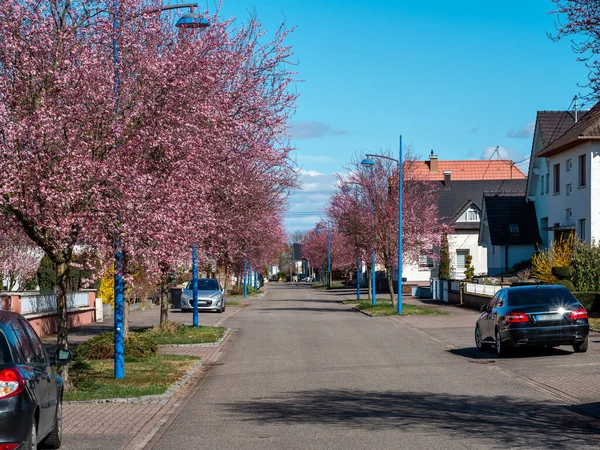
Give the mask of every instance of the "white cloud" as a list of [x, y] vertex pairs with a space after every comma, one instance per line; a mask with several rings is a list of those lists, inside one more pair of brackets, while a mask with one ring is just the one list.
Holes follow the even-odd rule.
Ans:
[[300, 169], [299, 172], [300, 175], [308, 176], [313, 177], [323, 176], [326, 174], [313, 170], [308, 170]]
[[535, 122], [531, 122], [526, 124], [522, 127], [516, 131], [510, 129], [507, 133], [507, 137], [511, 138], [524, 139], [528, 139], [533, 137], [535, 126]]
[[292, 139], [301, 140], [306, 140], [328, 136], [338, 136], [348, 134], [350, 133], [346, 130], [333, 128], [332, 125], [319, 122], [309, 121], [293, 123], [290, 129], [290, 135]]

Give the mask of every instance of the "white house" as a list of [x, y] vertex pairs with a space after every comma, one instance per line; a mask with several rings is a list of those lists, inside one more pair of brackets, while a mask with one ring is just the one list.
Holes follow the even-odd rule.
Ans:
[[[451, 278], [460, 279], [464, 278], [466, 256], [471, 255], [476, 274], [488, 273], [488, 252], [486, 247], [479, 245], [480, 224], [483, 207], [484, 194], [508, 193], [524, 195], [526, 186], [525, 175], [506, 161], [494, 161], [505, 166], [504, 176], [516, 176], [512, 179], [486, 179], [487, 165], [491, 165], [491, 161], [477, 161], [478, 165], [472, 165], [473, 161], [465, 161], [472, 169], [469, 176], [474, 179], [453, 179], [453, 172], [449, 170], [444, 170], [444, 178], [440, 181], [434, 181], [438, 186], [440, 195], [438, 205], [440, 217], [452, 225], [454, 230], [448, 237], [451, 265]], [[406, 265], [403, 269], [403, 275], [409, 282], [425, 282], [438, 277], [438, 264], [428, 258], [423, 257], [419, 265]], [[463, 161], [453, 161], [457, 166]]]
[[528, 181], [526, 195], [526, 200], [535, 204], [536, 213], [540, 238], [539, 248], [546, 248], [550, 240], [550, 225], [556, 223], [550, 220], [550, 201], [553, 196], [550, 183], [551, 177], [546, 158], [539, 155], [542, 150], [564, 134], [574, 125], [577, 119], [582, 119], [587, 112], [581, 111], [577, 113], [572, 111], [538, 111], [534, 131], [531, 156], [528, 175]]
[[562, 134], [543, 146], [541, 150], [535, 153], [535, 157], [544, 159], [547, 170], [544, 189], [544, 199], [541, 203], [537, 200], [542, 196], [540, 187], [541, 180], [538, 184], [539, 193], [535, 193], [535, 205], [538, 217], [542, 214], [547, 214], [547, 226], [540, 220], [542, 232], [548, 231], [550, 239], [557, 239], [566, 233], [574, 233], [588, 243], [600, 240], [600, 102], [573, 124]]

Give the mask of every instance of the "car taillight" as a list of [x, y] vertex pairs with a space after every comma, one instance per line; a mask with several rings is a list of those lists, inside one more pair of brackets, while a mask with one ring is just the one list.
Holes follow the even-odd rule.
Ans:
[[17, 369], [9, 368], [0, 371], [0, 399], [2, 399], [14, 396], [18, 394], [23, 390], [24, 384], [23, 378], [20, 372]]
[[516, 312], [509, 312], [505, 317], [506, 322], [511, 323], [521, 323], [528, 322], [529, 320], [528, 316], [524, 313]]
[[588, 314], [585, 308], [579, 308], [577, 309], [572, 311], [571, 314], [571, 320], [586, 319], [588, 318]]
[[16, 450], [20, 444], [18, 443], [4, 443], [0, 444], [0, 450]]

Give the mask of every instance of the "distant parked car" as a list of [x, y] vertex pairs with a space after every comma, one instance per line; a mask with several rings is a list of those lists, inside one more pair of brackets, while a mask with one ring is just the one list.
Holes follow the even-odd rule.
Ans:
[[494, 346], [499, 355], [504, 354], [509, 347], [536, 346], [549, 346], [572, 345], [575, 352], [587, 352], [589, 328], [587, 311], [565, 287], [556, 285], [541, 285], [539, 286], [526, 286], [505, 288], [497, 292], [488, 304], [481, 308], [482, 313], [477, 320], [475, 331], [475, 341], [478, 348], [483, 349]]
[[69, 350], [61, 350], [57, 356], [49, 357], [34, 330], [24, 317], [16, 313], [4, 311], [0, 311], [0, 449], [36, 449], [41, 442], [45, 447], [57, 449], [61, 446], [62, 430], [62, 405], [63, 383], [55, 368], [56, 364], [66, 364], [72, 358]]
[[298, 280], [299, 282], [308, 281], [308, 276], [305, 274], [302, 273], [298, 275]]
[[[215, 311], [221, 314], [225, 309], [223, 290], [218, 280], [210, 278], [200, 278], [197, 280], [198, 298], [198, 310], [205, 311]], [[182, 294], [181, 305], [182, 311], [186, 311], [193, 310], [193, 281], [190, 281], [185, 288]]]

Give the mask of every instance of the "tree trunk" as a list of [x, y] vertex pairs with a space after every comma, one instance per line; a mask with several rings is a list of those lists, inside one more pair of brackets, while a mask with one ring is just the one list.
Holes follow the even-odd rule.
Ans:
[[225, 276], [223, 286], [223, 298], [225, 298], [227, 294], [227, 285], [229, 272], [228, 271], [228, 266], [225, 266], [225, 270], [224, 272]]
[[[390, 296], [390, 299], [393, 306], [396, 307], [397, 305], [395, 301], [394, 292], [393, 286], [392, 273], [391, 269], [387, 268], [386, 268], [388, 284]], [[398, 295], [402, 295], [400, 293], [400, 282], [399, 284]]]
[[[57, 351], [61, 349], [68, 349], [68, 311], [66, 285], [68, 270], [67, 264], [63, 262], [58, 262], [55, 267], [56, 281], [55, 293], [57, 304]], [[68, 366], [67, 364], [59, 366], [60, 375], [62, 379], [66, 391], [71, 387], [68, 371]]]
[[165, 283], [166, 280], [163, 279], [160, 290], [160, 321], [159, 323], [161, 327], [168, 321], [168, 316], [169, 302], [167, 285]]

